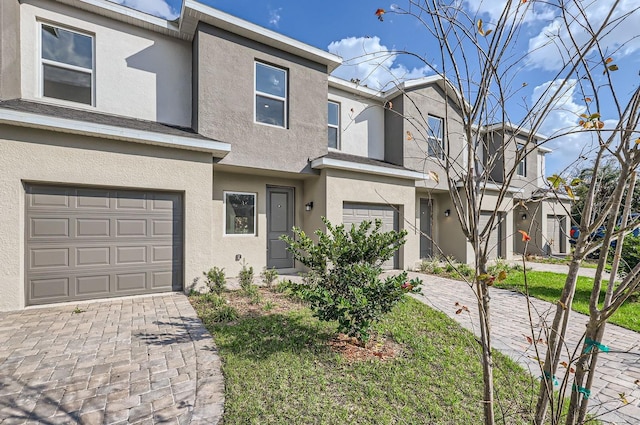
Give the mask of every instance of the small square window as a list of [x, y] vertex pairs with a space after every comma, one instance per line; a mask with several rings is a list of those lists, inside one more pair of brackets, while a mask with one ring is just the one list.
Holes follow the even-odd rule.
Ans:
[[340, 105], [339, 103], [328, 101], [328, 147], [338, 149], [340, 148], [340, 142], [339, 138], [340, 134]]
[[225, 235], [255, 235], [256, 213], [255, 215], [256, 193], [228, 192], [224, 192], [225, 216]]
[[444, 157], [444, 123], [442, 118], [436, 117], [428, 114], [427, 121], [427, 144], [428, 142], [427, 151], [428, 149], [427, 156], [443, 159]]
[[93, 37], [42, 23], [41, 28], [41, 62], [42, 96], [91, 105], [93, 104]]
[[255, 67], [255, 118], [256, 122], [282, 127], [286, 127], [287, 115], [287, 70], [256, 62]]

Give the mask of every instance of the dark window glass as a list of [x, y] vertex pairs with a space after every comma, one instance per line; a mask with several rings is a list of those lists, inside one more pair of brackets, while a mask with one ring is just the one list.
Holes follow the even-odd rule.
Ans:
[[226, 213], [226, 226], [225, 233], [229, 235], [240, 234], [255, 234], [255, 194], [225, 193]]
[[277, 126], [284, 127], [285, 115], [285, 102], [282, 100], [278, 100], [259, 95], [256, 95], [256, 120], [257, 122], [269, 124]]

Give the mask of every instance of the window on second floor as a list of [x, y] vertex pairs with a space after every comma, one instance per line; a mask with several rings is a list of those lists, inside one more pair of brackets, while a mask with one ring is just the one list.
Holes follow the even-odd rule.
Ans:
[[427, 142], [428, 156], [442, 159], [444, 156], [444, 123], [442, 118], [436, 117], [428, 114], [427, 121]]
[[335, 102], [329, 101], [328, 104], [328, 147], [338, 149], [340, 148], [340, 104]]
[[[516, 171], [516, 175], [519, 176], [526, 177], [526, 170], [527, 166], [526, 161], [526, 156], [522, 158], [522, 160], [517, 164]], [[518, 145], [518, 153], [522, 155], [522, 151], [524, 148], [524, 146], [520, 145]]]
[[91, 105], [93, 105], [93, 74], [94, 70], [93, 37], [73, 31], [60, 28], [47, 24], [41, 23], [41, 60], [42, 96]]
[[286, 127], [287, 123], [287, 71], [283, 69], [257, 62], [255, 64], [255, 122], [281, 127]]

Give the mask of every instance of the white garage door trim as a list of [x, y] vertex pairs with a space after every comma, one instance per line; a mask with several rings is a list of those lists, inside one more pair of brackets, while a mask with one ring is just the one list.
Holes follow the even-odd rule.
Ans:
[[25, 184], [26, 199], [25, 208], [25, 289], [27, 305], [43, 304], [181, 290], [183, 286], [183, 226], [182, 195], [178, 193], [134, 190], [115, 188], [77, 187]]

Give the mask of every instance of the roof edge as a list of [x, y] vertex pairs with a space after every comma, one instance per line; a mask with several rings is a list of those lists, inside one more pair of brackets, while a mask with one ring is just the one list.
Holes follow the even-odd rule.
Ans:
[[430, 178], [422, 173], [414, 171], [390, 168], [376, 165], [356, 163], [355, 162], [339, 159], [321, 157], [316, 159], [312, 160], [311, 165], [312, 169], [325, 169], [325, 168], [359, 172], [368, 174], [372, 174], [411, 180], [427, 180]]
[[304, 58], [326, 65], [329, 73], [342, 64], [342, 58], [338, 56], [276, 32], [221, 11], [193, 0], [184, 0], [184, 11], [182, 20], [189, 16], [188, 9], [202, 14], [210, 19], [203, 21], [220, 28], [256, 41], [261, 42]]
[[63, 133], [67, 133], [153, 145], [171, 148], [197, 151], [210, 153], [216, 157], [224, 157], [230, 152], [231, 148], [230, 144], [212, 140], [205, 140], [183, 136], [169, 135], [150, 131], [131, 129], [108, 125], [48, 116], [46, 115], [0, 108], [0, 124], [12, 125], [16, 126], [49, 130]]

